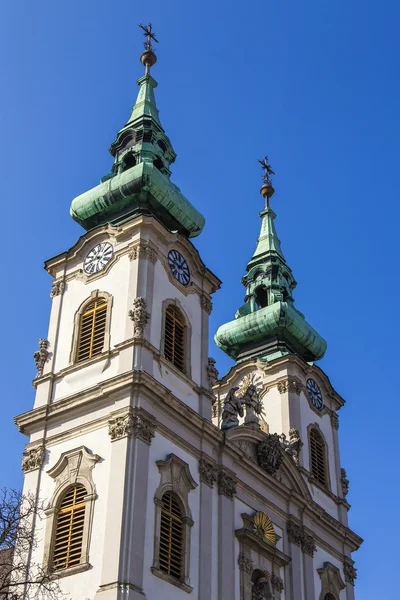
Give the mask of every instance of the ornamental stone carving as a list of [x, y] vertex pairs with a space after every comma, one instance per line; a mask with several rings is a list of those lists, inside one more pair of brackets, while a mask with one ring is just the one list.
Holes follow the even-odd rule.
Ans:
[[284, 585], [283, 581], [279, 576], [274, 573], [273, 572], [271, 578], [271, 582], [273, 589], [274, 589], [280, 593], [284, 590]]
[[289, 431], [289, 441], [286, 440], [286, 437], [283, 433], [281, 436], [281, 442], [284, 447], [286, 453], [291, 456], [296, 466], [299, 466], [299, 455], [302, 448], [304, 444], [300, 438], [299, 430], [295, 428], [291, 428]]
[[29, 472], [38, 469], [42, 466], [44, 459], [45, 455], [45, 451], [44, 446], [39, 446], [36, 448], [34, 448], [23, 453], [21, 468], [24, 472]]
[[265, 470], [269, 475], [273, 475], [280, 469], [283, 459], [280, 436], [275, 433], [273, 434], [268, 434], [266, 439], [259, 444], [257, 450], [258, 461], [261, 468]]
[[133, 305], [133, 310], [130, 310], [128, 314], [134, 325], [134, 330], [133, 337], [136, 339], [143, 339], [144, 329], [151, 315], [146, 311], [146, 302], [143, 297], [139, 297], [134, 300]]
[[150, 260], [154, 265], [157, 260], [157, 254], [155, 250], [149, 246], [141, 243], [140, 243], [133, 247], [130, 251], [128, 256], [131, 261], [136, 260], [142, 258]]
[[203, 294], [200, 298], [200, 300], [201, 308], [210, 315], [212, 311], [213, 305], [211, 299], [207, 296]]
[[343, 468], [341, 468], [341, 485], [343, 497], [346, 497], [348, 493], [349, 489], [349, 481], [347, 477], [346, 470]]
[[293, 521], [289, 521], [287, 528], [288, 538], [290, 542], [294, 543], [302, 548], [303, 552], [311, 556], [313, 556], [316, 549], [316, 545], [313, 536], [304, 531], [304, 526]]
[[288, 390], [288, 381], [286, 380], [287, 381], [282, 381], [278, 382], [277, 387], [280, 394], [286, 393]]
[[232, 387], [229, 391], [224, 401], [222, 415], [221, 430], [226, 431], [230, 429], [239, 425], [239, 421], [238, 416], [243, 417], [244, 415], [243, 404], [242, 399], [237, 397], [234, 393], [240, 388], [236, 387]]
[[207, 371], [207, 375], [209, 387], [210, 389], [217, 383], [219, 375], [219, 371], [215, 368], [216, 361], [214, 358], [210, 357], [208, 359]]
[[264, 570], [260, 574], [256, 581], [253, 583], [252, 590], [252, 600], [266, 600], [271, 597], [269, 586], [270, 574], [268, 571]]
[[236, 493], [236, 479], [234, 478], [224, 470], [220, 470], [218, 477], [218, 493], [232, 499]]
[[133, 417], [131, 413], [126, 413], [128, 414], [109, 420], [109, 428], [108, 432], [111, 438], [111, 441], [115, 441], [120, 439], [124, 437], [130, 437], [133, 431], [134, 421]]
[[205, 483], [211, 487], [213, 487], [215, 482], [217, 481], [217, 469], [216, 465], [212, 462], [202, 457], [199, 462], [199, 468], [200, 480]]
[[134, 437], [140, 439], [146, 443], [151, 444], [152, 439], [155, 437], [156, 423], [140, 414], [138, 414], [133, 416], [133, 429]]
[[242, 553], [240, 553], [238, 559], [239, 569], [249, 574], [253, 572], [253, 561]]
[[314, 552], [316, 551], [316, 546], [314, 538], [309, 534], [303, 531], [302, 548], [303, 552], [307, 554], [312, 557], [314, 556]]
[[332, 427], [337, 430], [339, 429], [339, 419], [338, 415], [334, 412], [332, 412], [330, 416], [331, 422]]
[[300, 382], [299, 382], [295, 379], [287, 379], [289, 380], [284, 380], [277, 383], [277, 387], [279, 392], [282, 394], [288, 392], [288, 391], [296, 393], [298, 395], [300, 394], [302, 390], [302, 386]]
[[39, 351], [36, 351], [33, 356], [37, 370], [37, 376], [35, 377], [39, 377], [43, 374], [44, 366], [47, 361], [50, 353], [48, 352], [49, 342], [47, 339], [41, 338], [38, 343], [39, 347]]
[[65, 289], [66, 284], [64, 280], [63, 279], [61, 280], [57, 280], [53, 281], [50, 293], [50, 298], [54, 299], [53, 298], [59, 295], [62, 295]]
[[355, 584], [355, 580], [357, 577], [357, 570], [354, 566], [354, 562], [349, 558], [345, 556], [344, 567], [344, 571], [345, 581], [350, 584], [354, 586]]

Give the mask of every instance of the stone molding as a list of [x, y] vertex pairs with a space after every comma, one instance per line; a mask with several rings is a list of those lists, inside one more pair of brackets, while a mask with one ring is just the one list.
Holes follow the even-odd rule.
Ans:
[[199, 468], [200, 480], [208, 485], [213, 488], [218, 478], [218, 469], [215, 463], [203, 457], [199, 460]]
[[45, 455], [45, 449], [43, 445], [30, 449], [24, 452], [22, 456], [22, 461], [21, 468], [25, 473], [41, 468], [44, 461]]
[[336, 412], [333, 412], [333, 410], [330, 414], [330, 418], [332, 427], [337, 430], [339, 429], [339, 417]]
[[108, 423], [109, 427], [108, 431], [112, 442], [128, 437], [134, 436], [134, 438], [138, 438], [150, 445], [153, 437], [155, 437], [156, 424], [155, 419], [151, 419], [144, 416], [141, 412], [129, 409], [125, 414], [117, 415], [110, 419]]
[[328, 594], [332, 594], [335, 598], [340, 598], [340, 592], [345, 589], [346, 586], [341, 577], [339, 569], [330, 562], [324, 562], [324, 566], [322, 568], [316, 569], [321, 579], [321, 593], [319, 597], [322, 600], [324, 600]]
[[246, 557], [246, 555], [241, 553], [239, 555], [238, 562], [239, 568], [240, 570], [246, 572], [244, 573], [251, 574], [253, 571], [253, 562], [251, 558]]
[[348, 493], [349, 489], [349, 481], [347, 477], [346, 470], [343, 468], [341, 468], [341, 476], [340, 483], [341, 481], [341, 486], [343, 497], [346, 497]]
[[237, 480], [233, 473], [224, 468], [221, 468], [218, 475], [218, 493], [221, 495], [225, 495], [227, 498], [232, 499], [236, 493], [236, 486]]
[[130, 261], [141, 259], [147, 259], [154, 265], [157, 261], [157, 251], [148, 244], [142, 242], [138, 242], [137, 244], [130, 248], [128, 255]]
[[33, 355], [37, 371], [37, 378], [43, 375], [44, 367], [49, 357], [50, 353], [48, 350], [50, 344], [47, 339], [41, 338], [38, 343], [39, 347], [39, 351], [36, 351]]
[[137, 297], [133, 302], [133, 310], [130, 310], [128, 314], [133, 323], [134, 328], [133, 337], [135, 339], [142, 339], [144, 336], [144, 330], [147, 323], [150, 317], [150, 313], [147, 312], [146, 307], [146, 300], [142, 297]]
[[66, 284], [64, 279], [59, 279], [61, 280], [53, 280], [52, 285], [50, 293], [50, 298], [52, 299], [57, 296], [63, 294], [66, 286]]
[[310, 534], [306, 532], [303, 525], [292, 520], [290, 520], [287, 525], [287, 531], [289, 542], [293, 543], [301, 547], [302, 551], [308, 555], [313, 556], [316, 550], [316, 546], [314, 537]]
[[344, 571], [345, 581], [350, 584], [354, 586], [355, 584], [355, 580], [357, 577], [357, 570], [354, 566], [354, 561], [349, 557], [345, 557], [344, 564], [343, 563]]
[[208, 295], [203, 294], [200, 296], [200, 300], [201, 308], [209, 315], [211, 314], [213, 307], [213, 305], [211, 300]]

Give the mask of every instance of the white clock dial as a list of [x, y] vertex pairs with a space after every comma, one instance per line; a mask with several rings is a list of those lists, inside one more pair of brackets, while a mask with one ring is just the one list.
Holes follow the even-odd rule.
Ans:
[[189, 284], [190, 280], [190, 273], [188, 265], [186, 261], [183, 257], [179, 252], [175, 250], [171, 250], [168, 254], [168, 261], [173, 275], [179, 282], [185, 286]]
[[113, 248], [111, 244], [106, 242], [104, 242], [97, 245], [89, 251], [84, 261], [83, 267], [85, 272], [90, 275], [98, 272], [104, 269], [113, 256]]

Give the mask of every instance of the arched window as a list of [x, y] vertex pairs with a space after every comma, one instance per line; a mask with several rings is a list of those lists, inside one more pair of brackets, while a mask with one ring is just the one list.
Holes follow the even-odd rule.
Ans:
[[129, 152], [125, 156], [123, 160], [123, 166], [122, 171], [125, 171], [135, 166], [136, 166], [136, 159], [133, 153]]
[[86, 504], [84, 499], [87, 494], [85, 487], [81, 484], [77, 484], [69, 487], [62, 496], [57, 517], [53, 549], [52, 566], [52, 570], [57, 571], [62, 570], [80, 564], [81, 560]]
[[79, 322], [78, 343], [77, 345], [76, 360], [81, 361], [92, 357], [102, 353], [104, 345], [106, 328], [108, 303], [106, 298], [101, 297], [97, 297], [88, 303], [80, 316]]
[[314, 428], [310, 432], [309, 438], [310, 450], [311, 472], [314, 478], [321, 484], [325, 486], [328, 482], [326, 465], [325, 458], [325, 443], [320, 433]]
[[162, 498], [159, 556], [159, 566], [161, 571], [181, 581], [183, 575], [184, 551], [184, 528], [181, 509], [179, 502], [173, 492], [167, 491]]
[[185, 322], [181, 312], [175, 305], [170, 305], [166, 308], [165, 321], [164, 350], [165, 357], [181, 371], [184, 372], [185, 368], [185, 354], [186, 350], [185, 345]]

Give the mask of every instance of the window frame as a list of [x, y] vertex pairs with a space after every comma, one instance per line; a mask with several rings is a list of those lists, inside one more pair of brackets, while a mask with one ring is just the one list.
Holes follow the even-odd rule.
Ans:
[[[198, 485], [191, 475], [188, 464], [174, 454], [169, 454], [165, 461], [161, 460], [155, 461], [161, 476], [160, 486], [156, 489], [154, 498], [155, 510], [154, 533], [154, 546], [153, 565], [151, 570], [154, 575], [180, 588], [189, 594], [193, 589], [190, 585], [190, 564], [191, 530], [194, 524], [189, 504], [188, 497], [190, 491], [195, 490]], [[173, 492], [181, 507], [181, 511], [183, 527], [182, 577], [179, 579], [161, 570], [159, 561], [160, 547], [161, 517], [163, 506], [163, 497], [166, 492]]]
[[[61, 454], [56, 464], [46, 473], [55, 480], [55, 489], [45, 513], [47, 520], [45, 530], [43, 567], [48, 573], [58, 577], [63, 577], [89, 569], [89, 551], [94, 512], [94, 504], [97, 496], [92, 475], [92, 470], [100, 457], [95, 454], [91, 454], [86, 447], [82, 446]], [[86, 489], [86, 494], [83, 499], [85, 503], [85, 513], [80, 560], [78, 564], [59, 570], [54, 570], [52, 565], [58, 518], [62, 500], [70, 487], [80, 483]]]
[[[74, 319], [74, 325], [70, 358], [70, 364], [82, 365], [88, 362], [97, 360], [106, 353], [110, 351], [110, 337], [111, 317], [113, 297], [108, 293], [104, 291], [94, 290], [81, 304], [75, 314]], [[103, 299], [107, 302], [104, 341], [101, 352], [92, 356], [78, 360], [78, 356], [80, 336], [80, 332], [81, 320], [86, 310], [90, 303], [98, 299]]]
[[[331, 490], [329, 460], [329, 449], [327, 444], [326, 439], [321, 430], [317, 422], [308, 426], [308, 436], [309, 458], [309, 471], [313, 482], [321, 488], [329, 491]], [[312, 468], [312, 456], [311, 435], [313, 431], [320, 437], [323, 447], [324, 472], [325, 476], [325, 483], [322, 483], [314, 474]]]
[[[178, 373], [191, 377], [191, 351], [192, 329], [187, 315], [181, 303], [178, 299], [165, 299], [162, 303], [162, 331], [160, 345], [160, 353], [168, 363]], [[184, 365], [183, 371], [167, 358], [165, 354], [165, 343], [166, 321], [166, 313], [169, 306], [174, 306], [181, 314], [184, 327]]]
[[[85, 499], [87, 495], [87, 490], [85, 486], [80, 483], [76, 483], [68, 486], [59, 497], [57, 511], [54, 522], [53, 532], [54, 538], [52, 548], [52, 554], [50, 560], [50, 570], [55, 573], [69, 569], [74, 567], [80, 563], [80, 557], [78, 562], [71, 565], [68, 564], [61, 568], [55, 568], [55, 557], [56, 545], [59, 532], [59, 519], [61, 514], [68, 514], [69, 527], [73, 532], [74, 517], [79, 509], [80, 505], [83, 505], [84, 512], [83, 515], [83, 523], [80, 548], [80, 554], [82, 555], [84, 531], [84, 521], [87, 510], [87, 504]], [[70, 530], [66, 544], [66, 558], [65, 562], [68, 562], [69, 556], [71, 549], [72, 543], [74, 536]], [[63, 508], [63, 503], [66, 497], [72, 489], [74, 491], [73, 504]], [[84, 493], [82, 499], [81, 497], [77, 503], [77, 491], [80, 487]]]

